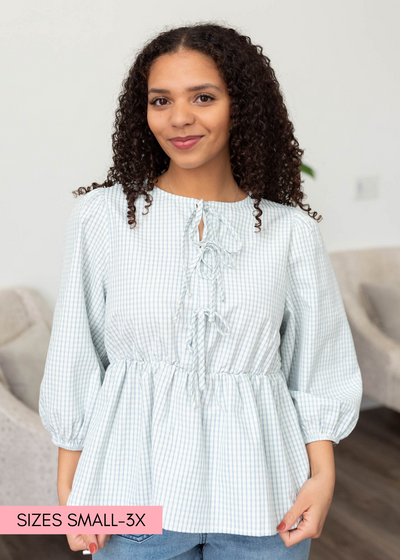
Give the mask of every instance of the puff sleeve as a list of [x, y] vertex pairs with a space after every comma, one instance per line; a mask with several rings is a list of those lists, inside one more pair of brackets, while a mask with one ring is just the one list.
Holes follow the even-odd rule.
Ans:
[[64, 236], [64, 247], [62, 261], [61, 284], [53, 316], [53, 322], [43, 378], [40, 386], [39, 411], [42, 423], [49, 432], [55, 445], [70, 450], [83, 450], [85, 438], [95, 402], [103, 381], [108, 362], [104, 339], [109, 245], [108, 219], [104, 188], [98, 188], [88, 192], [78, 201], [69, 218]]
[[317, 222], [302, 210], [296, 209], [293, 220], [292, 237], [289, 254], [286, 300], [281, 330], [280, 350], [282, 367], [297, 413], [305, 444], [320, 440], [331, 440], [335, 445], [350, 434], [357, 424], [362, 396], [362, 378], [340, 290]]

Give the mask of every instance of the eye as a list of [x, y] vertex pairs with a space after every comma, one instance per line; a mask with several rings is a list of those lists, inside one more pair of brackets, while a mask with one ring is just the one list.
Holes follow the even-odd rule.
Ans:
[[156, 98], [149, 102], [150, 105], [156, 105], [156, 102], [160, 100], [165, 100], [165, 98]]
[[198, 100], [201, 97], [205, 98], [204, 97], [209, 99], [211, 100], [215, 99], [213, 97], [207, 94], [200, 94], [197, 98]]
[[[160, 106], [164, 106], [164, 104], [157, 104], [157, 101], [167, 101], [166, 98], [160, 97], [158, 97], [149, 102], [150, 105]], [[207, 94], [199, 94], [196, 99], [205, 98], [208, 100], [213, 100], [215, 99], [211, 96]]]

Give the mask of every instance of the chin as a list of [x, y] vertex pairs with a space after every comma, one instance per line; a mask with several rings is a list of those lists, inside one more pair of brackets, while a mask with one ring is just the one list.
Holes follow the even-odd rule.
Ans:
[[175, 154], [167, 154], [174, 163], [178, 166], [184, 168], [195, 168], [200, 166], [210, 161], [214, 157], [199, 157], [199, 155], [194, 153], [185, 153], [179, 154], [173, 153]]
[[179, 167], [183, 169], [194, 169], [202, 166], [205, 162], [198, 162], [200, 163], [192, 162], [184, 162], [173, 160], [171, 159], [177, 167]]

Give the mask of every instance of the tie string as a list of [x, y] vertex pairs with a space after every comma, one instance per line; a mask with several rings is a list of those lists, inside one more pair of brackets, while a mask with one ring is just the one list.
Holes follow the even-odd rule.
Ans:
[[[196, 206], [189, 216], [182, 235], [182, 247], [181, 251], [184, 276], [181, 292], [174, 319], [177, 322], [185, 295], [192, 296], [191, 281], [195, 270], [201, 278], [211, 283], [211, 306], [204, 308], [196, 308], [192, 311], [187, 339], [187, 346], [193, 354], [194, 369], [191, 374], [191, 391], [195, 408], [199, 407], [200, 392], [206, 388], [206, 363], [205, 340], [206, 324], [207, 320], [213, 325], [222, 336], [230, 335], [230, 328], [225, 318], [216, 309], [217, 286], [220, 294], [221, 301], [225, 301], [225, 293], [222, 278], [221, 265], [231, 268], [236, 265], [236, 255], [241, 251], [243, 244], [237, 233], [225, 216], [202, 199]], [[233, 248], [225, 246], [218, 234], [222, 226], [226, 229], [229, 241], [233, 241]], [[186, 253], [187, 238], [196, 248], [196, 254], [189, 263]], [[204, 231], [202, 240], [197, 240], [198, 226], [203, 215]], [[218, 226], [214, 229], [212, 216], [216, 217]], [[207, 262], [207, 255], [211, 255], [211, 264]]]

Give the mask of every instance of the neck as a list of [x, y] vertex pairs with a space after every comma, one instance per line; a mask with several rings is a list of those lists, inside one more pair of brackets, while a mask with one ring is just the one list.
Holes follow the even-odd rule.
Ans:
[[163, 190], [168, 190], [177, 195], [206, 200], [212, 200], [224, 202], [231, 202], [241, 197], [240, 193], [230, 167], [224, 166], [217, 169], [210, 169], [211, 166], [192, 169], [185, 169], [174, 165], [171, 159], [169, 169], [162, 176], [165, 180], [161, 181]]

